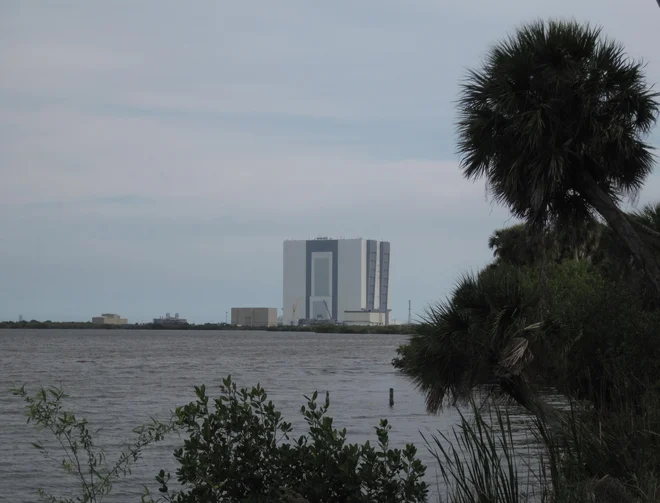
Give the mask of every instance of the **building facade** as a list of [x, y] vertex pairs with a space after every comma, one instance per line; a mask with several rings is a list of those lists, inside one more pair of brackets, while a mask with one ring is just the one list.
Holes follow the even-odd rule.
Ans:
[[240, 308], [231, 308], [231, 324], [236, 325], [256, 327], [267, 327], [276, 326], [278, 323], [278, 315], [277, 308], [242, 307]]
[[373, 311], [362, 310], [358, 311], [346, 311], [343, 323], [346, 325], [371, 326], [376, 326], [390, 324], [392, 320], [386, 320], [387, 313], [378, 311]]
[[153, 318], [153, 324], [160, 325], [168, 326], [179, 325], [187, 325], [188, 323], [187, 319], [179, 317], [179, 313], [175, 313], [174, 317], [170, 316], [170, 313], [166, 313], [165, 317]]
[[336, 322], [343, 323], [348, 312], [362, 311], [383, 313], [384, 324], [389, 324], [390, 300], [389, 278], [390, 264], [390, 242], [362, 239], [338, 239], [318, 238], [314, 240], [299, 240], [285, 241], [283, 247], [283, 325], [298, 324], [299, 320]]
[[92, 318], [92, 323], [96, 325], [126, 325], [128, 320], [125, 318], [121, 318], [120, 315], [111, 313], [105, 313], [100, 316]]

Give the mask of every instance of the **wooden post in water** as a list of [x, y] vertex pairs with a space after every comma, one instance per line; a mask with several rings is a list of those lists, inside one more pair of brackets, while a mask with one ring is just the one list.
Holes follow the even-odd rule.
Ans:
[[395, 389], [391, 388], [389, 390], [389, 404], [391, 408], [394, 404], [394, 390]]

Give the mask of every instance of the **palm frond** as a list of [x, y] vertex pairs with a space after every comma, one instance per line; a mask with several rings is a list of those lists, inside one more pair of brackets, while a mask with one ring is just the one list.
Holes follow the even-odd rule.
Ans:
[[525, 339], [528, 333], [542, 330], [546, 325], [537, 325], [539, 294], [532, 288], [527, 286], [525, 276], [517, 269], [504, 266], [493, 270], [485, 270], [476, 275], [464, 275], [457, 283], [451, 298], [432, 306], [427, 309], [422, 323], [417, 327], [408, 344], [399, 348], [398, 357], [394, 362], [395, 367], [407, 375], [425, 396], [428, 410], [434, 412], [440, 409], [447, 399], [453, 402], [470, 398], [474, 389], [480, 385], [491, 384], [504, 375], [503, 369], [507, 369], [506, 375], [520, 375], [532, 360], [531, 347], [527, 341], [522, 354], [518, 354], [524, 344], [516, 339]]

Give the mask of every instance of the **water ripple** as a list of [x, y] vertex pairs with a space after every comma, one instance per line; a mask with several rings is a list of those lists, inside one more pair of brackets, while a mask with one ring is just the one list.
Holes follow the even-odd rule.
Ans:
[[[204, 383], [212, 396], [223, 378], [230, 374], [239, 386], [263, 385], [276, 405], [300, 433], [305, 425], [298, 411], [304, 402], [303, 394], [330, 392], [331, 403], [330, 412], [339, 428], [347, 427], [350, 442], [374, 441], [374, 427], [382, 416], [389, 418], [393, 426], [392, 439], [396, 447], [412, 441], [421, 446], [420, 431], [448, 431], [458, 422], [458, 414], [452, 409], [437, 415], [427, 415], [422, 397], [410, 383], [392, 370], [391, 361], [405, 337], [397, 335], [359, 335], [247, 332], [106, 331], [10, 330], [0, 332], [0, 414], [2, 418], [0, 441], [4, 452], [0, 460], [0, 483], [3, 498], [16, 503], [36, 501], [36, 487], [47, 487], [56, 494], [64, 494], [71, 482], [54, 462], [43, 459], [29, 443], [43, 437], [26, 424], [21, 401], [7, 392], [11, 386], [25, 383], [32, 393], [39, 386], [61, 386], [69, 396], [66, 408], [86, 417], [94, 428], [101, 428], [99, 444], [105, 446], [110, 460], [120, 452], [122, 442], [131, 437], [133, 428], [151, 417], [166, 419], [173, 408], [194, 399], [193, 386]], [[147, 449], [143, 460], [128, 479], [115, 485], [108, 502], [138, 501], [143, 483], [156, 490], [154, 476], [160, 468], [173, 472], [177, 469], [171, 452], [184, 441], [176, 436]], [[434, 464], [425, 449], [419, 448], [420, 457], [430, 465]], [[429, 482], [434, 485], [437, 467], [429, 466]], [[389, 407], [389, 388], [395, 389], [395, 406]]]

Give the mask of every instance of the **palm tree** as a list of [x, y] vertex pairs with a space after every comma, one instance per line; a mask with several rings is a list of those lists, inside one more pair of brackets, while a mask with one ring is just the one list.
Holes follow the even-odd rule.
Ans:
[[530, 226], [544, 228], [556, 222], [579, 224], [591, 220], [597, 212], [625, 244], [656, 290], [660, 293], [660, 268], [654, 256], [618, 205], [623, 198], [637, 193], [652, 170], [654, 159], [652, 148], [643, 141], [655, 123], [659, 106], [656, 94], [646, 82], [642, 63], [629, 60], [621, 45], [601, 37], [601, 29], [563, 21], [539, 22], [523, 26], [511, 37], [495, 45], [490, 51], [482, 69], [470, 71], [462, 86], [458, 106], [459, 153], [463, 172], [468, 179], [486, 178], [489, 189], [495, 200], [508, 206], [514, 215], [525, 220]]
[[573, 225], [563, 225], [559, 222], [540, 232], [523, 224], [517, 224], [513, 226], [496, 230], [489, 239], [488, 245], [493, 251], [495, 259], [494, 265], [502, 263], [518, 266], [532, 266], [545, 261], [554, 261], [558, 262], [567, 259], [592, 261], [599, 251], [601, 239], [606, 228], [602, 223], [593, 221], [573, 222]]
[[604, 233], [609, 228], [596, 220], [586, 220], [582, 221], [575, 221], [563, 223], [559, 221], [554, 225], [549, 235], [556, 252], [558, 261], [567, 259], [580, 260], [586, 260], [592, 262], [597, 255], [600, 247], [600, 243]]
[[644, 226], [652, 232], [649, 233], [655, 236], [660, 232], [660, 202], [644, 205], [641, 211], [634, 213], [633, 217], [636, 222]]
[[496, 230], [489, 239], [488, 244], [489, 248], [492, 249], [497, 262], [520, 266], [530, 265], [536, 262], [544, 249], [542, 236], [533, 235], [528, 230], [524, 224], [518, 224], [513, 226]]
[[532, 377], [552, 362], [563, 359], [555, 354], [560, 345], [557, 341], [557, 325], [549, 320], [540, 320], [540, 292], [520, 268], [503, 263], [496, 268], [488, 268], [475, 275], [466, 275], [458, 281], [450, 299], [430, 307], [408, 343], [399, 348], [397, 357], [393, 362], [394, 366], [412, 380], [426, 397], [427, 408], [431, 413], [441, 409], [446, 399], [454, 401], [470, 398], [474, 390], [485, 385], [494, 385], [544, 421], [555, 422], [558, 414], [534, 392]]

